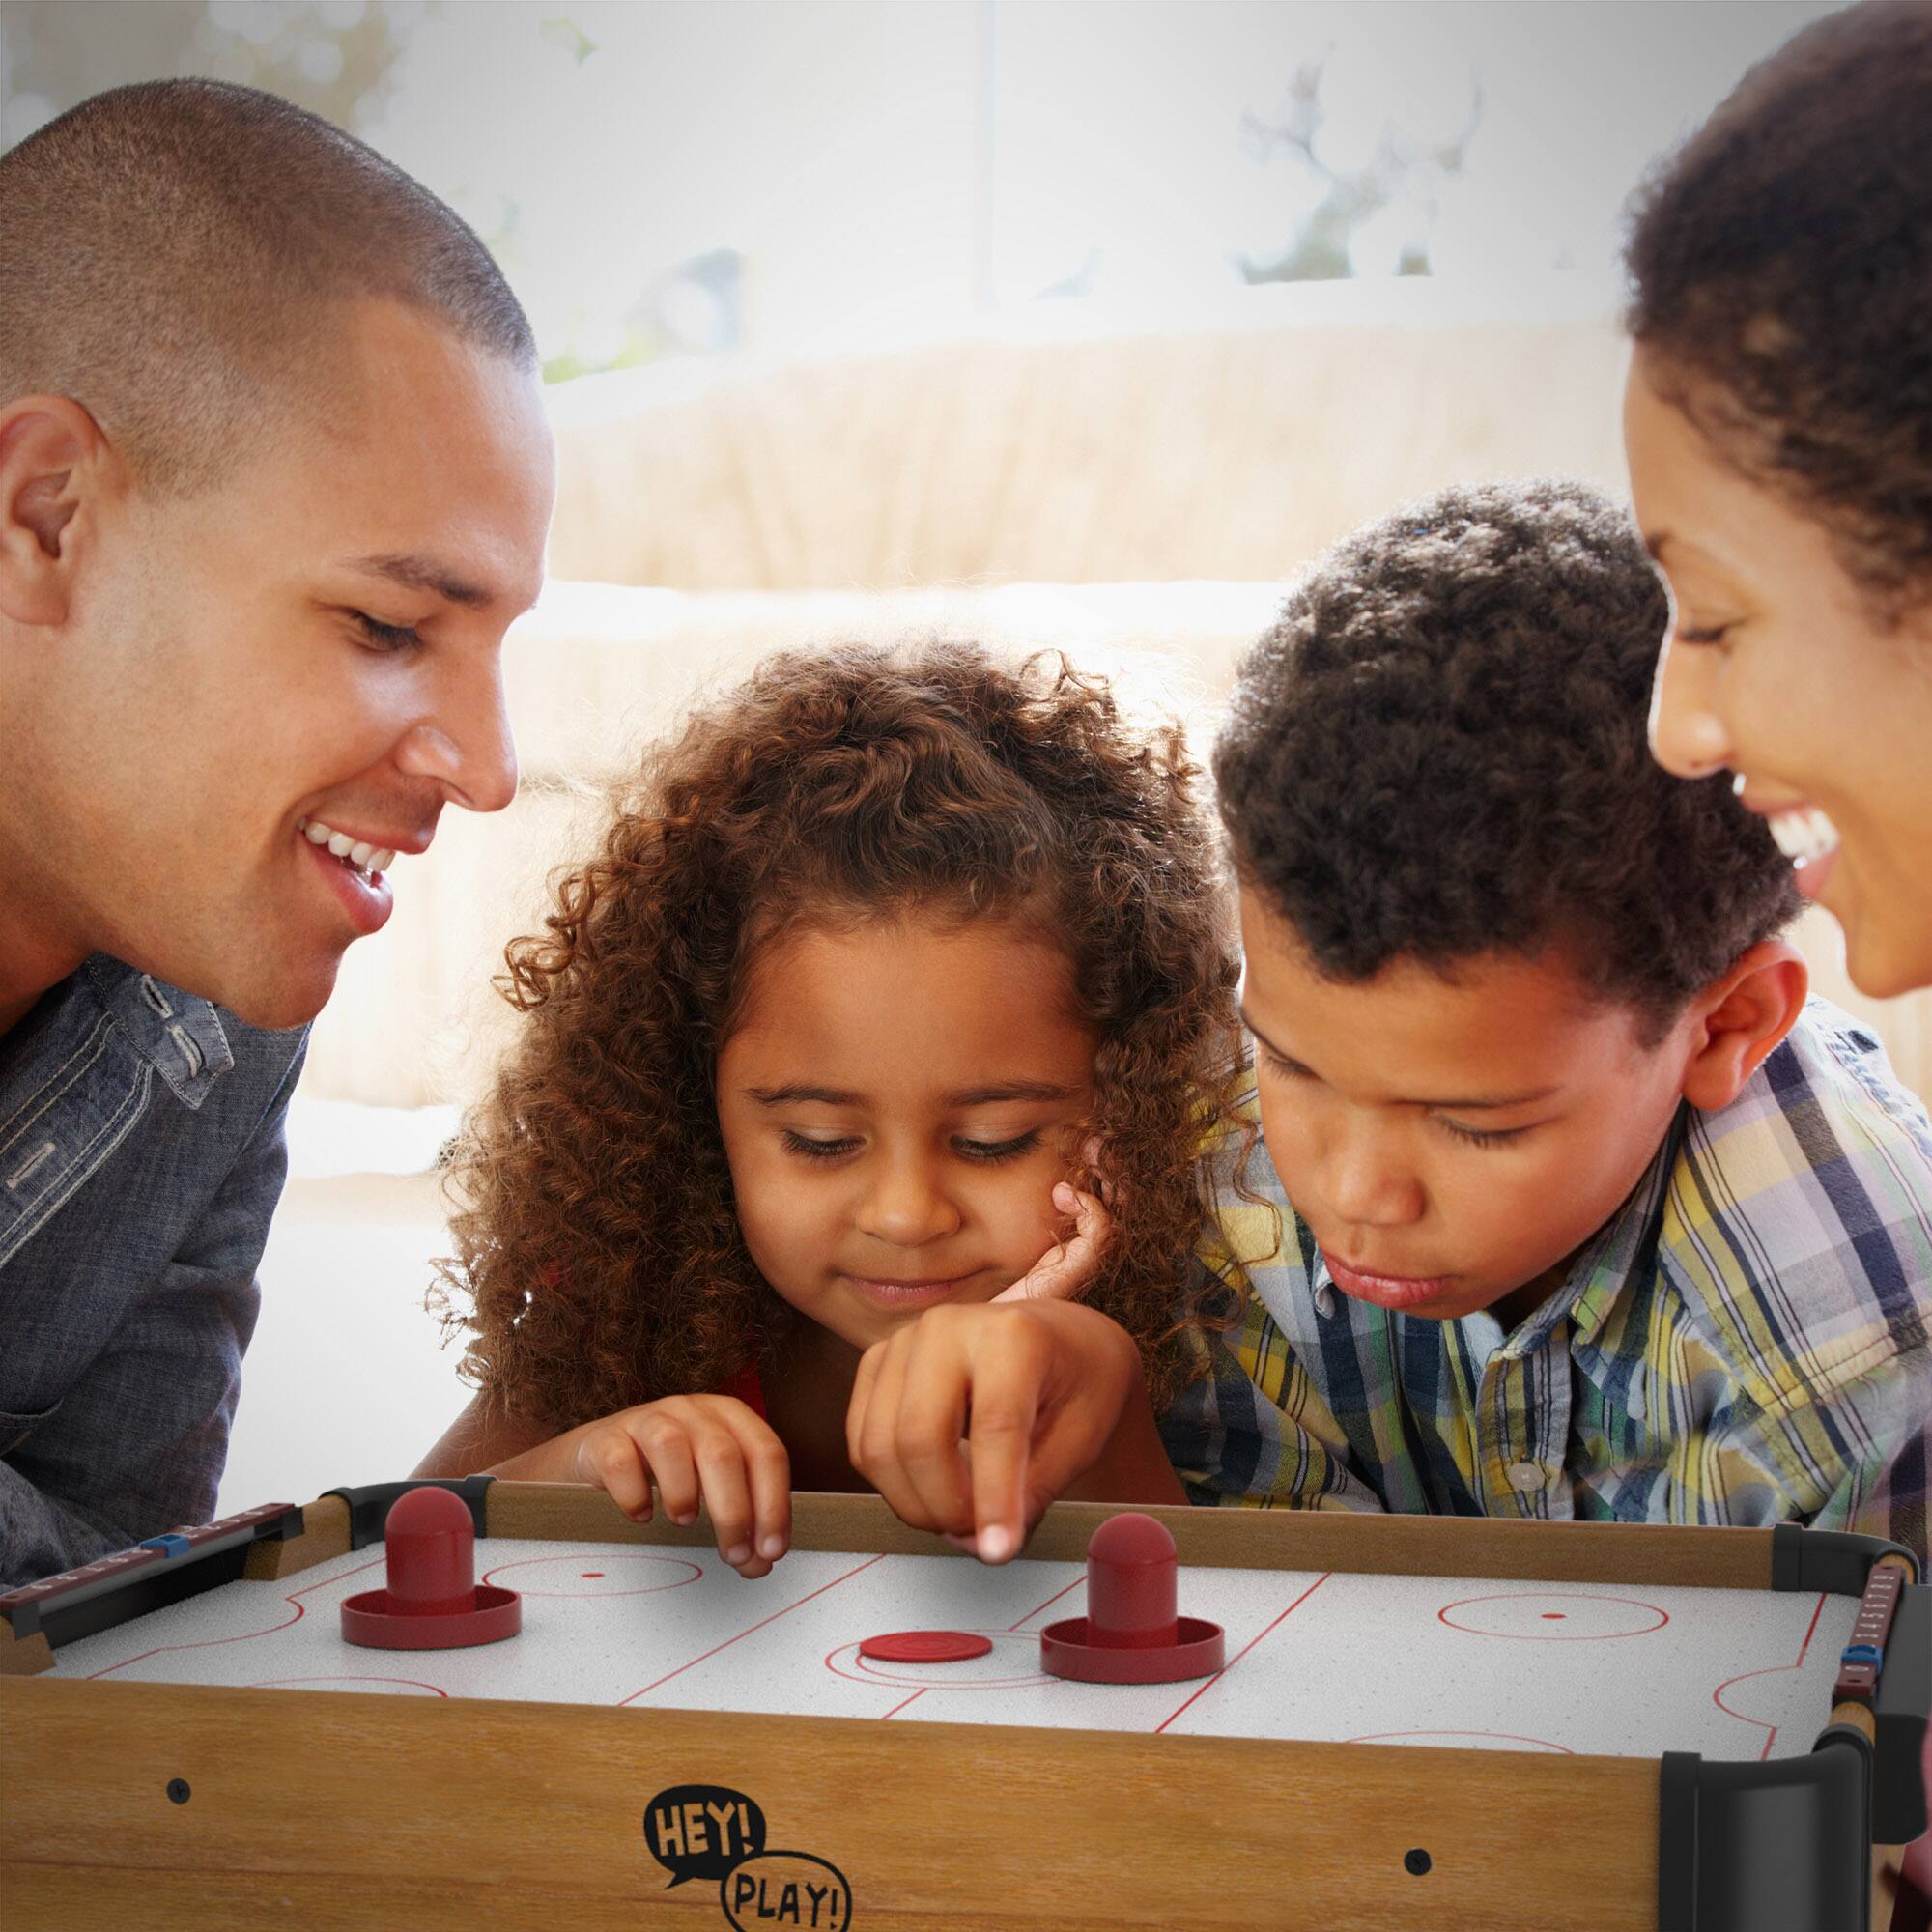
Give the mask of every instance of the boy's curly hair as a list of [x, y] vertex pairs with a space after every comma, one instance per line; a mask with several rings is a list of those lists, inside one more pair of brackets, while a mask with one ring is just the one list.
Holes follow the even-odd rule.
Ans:
[[1686, 783], [1657, 766], [1645, 743], [1648, 695], [1668, 611], [1664, 592], [1626, 514], [1580, 484], [1548, 481], [1451, 490], [1352, 534], [1293, 590], [1279, 621], [1241, 664], [1233, 714], [1212, 759], [1239, 872], [1291, 923], [1323, 974], [1356, 982], [1404, 958], [1442, 969], [1493, 951], [1530, 956], [1562, 943], [1595, 992], [1634, 1009], [1652, 1044], [1690, 997], [1798, 910], [1791, 870], [1763, 823], [1735, 800], [1726, 775]]
[[523, 1032], [454, 1160], [456, 1261], [440, 1270], [475, 1310], [444, 1321], [471, 1334], [463, 1368], [494, 1406], [559, 1428], [668, 1394], [715, 1389], [751, 1362], [773, 1363], [797, 1318], [758, 1273], [740, 1235], [714, 1096], [715, 1067], [758, 949], [783, 928], [925, 911], [942, 918], [1014, 916], [1069, 953], [1081, 1013], [1098, 1037], [1091, 1121], [1114, 1192], [1114, 1237], [1088, 1298], [1137, 1337], [1157, 1401], [1183, 1374], [1185, 1263], [1202, 1219], [1196, 1151], [1229, 1117], [1237, 1067], [1234, 955], [1224, 894], [1180, 729], [1130, 727], [1106, 685], [1049, 653], [1009, 668], [974, 644], [781, 653], [644, 760], [619, 787], [600, 851], [562, 878], [542, 933], [511, 942], [498, 990], [526, 1015]]
[[1932, 590], [1932, 9], [1918, 0], [1872, 0], [1813, 23], [1750, 71], [1706, 124], [1660, 167], [1635, 201], [1627, 255], [1631, 334], [1654, 354], [1663, 394], [1685, 410], [1726, 461], [1826, 525], [1872, 610], [1888, 622]]

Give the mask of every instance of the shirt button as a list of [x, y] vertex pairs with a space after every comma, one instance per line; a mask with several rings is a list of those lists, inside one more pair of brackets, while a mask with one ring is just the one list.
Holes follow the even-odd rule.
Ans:
[[1520, 1461], [1508, 1464], [1505, 1473], [1512, 1488], [1519, 1492], [1532, 1492], [1543, 1488], [1547, 1480], [1546, 1472], [1540, 1464], [1526, 1461]]

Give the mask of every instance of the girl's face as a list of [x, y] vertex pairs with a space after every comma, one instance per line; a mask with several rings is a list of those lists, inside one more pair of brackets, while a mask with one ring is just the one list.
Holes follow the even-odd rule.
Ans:
[[1641, 348], [1634, 355], [1624, 408], [1632, 493], [1641, 528], [1673, 591], [1674, 624], [1658, 669], [1651, 723], [1652, 747], [1662, 765], [1685, 778], [1732, 769], [1744, 804], [1767, 816], [1781, 847], [1794, 858], [1800, 890], [1827, 906], [1844, 926], [1850, 976], [1864, 992], [1885, 997], [1932, 980], [1932, 607], [1913, 610], [1895, 629], [1882, 629], [1865, 610], [1824, 527], [1722, 463], [1689, 417], [1654, 386], [1654, 368]]
[[908, 917], [843, 931], [801, 930], [779, 937], [757, 957], [740, 1023], [720, 1054], [715, 1090], [740, 1225], [753, 1259], [775, 1291], [812, 1321], [862, 1350], [940, 1301], [985, 1301], [1025, 1274], [1060, 1236], [1050, 1190], [1069, 1173], [1081, 1124], [1091, 1107], [1095, 1037], [1075, 1015], [1069, 959], [1028, 930], [994, 920], [946, 926]]

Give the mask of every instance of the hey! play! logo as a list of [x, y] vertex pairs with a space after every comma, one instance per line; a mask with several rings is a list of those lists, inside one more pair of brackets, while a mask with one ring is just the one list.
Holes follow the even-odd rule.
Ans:
[[643, 1835], [653, 1857], [671, 1876], [671, 1889], [696, 1879], [718, 1882], [721, 1909], [736, 1932], [757, 1932], [764, 1927], [796, 1927], [808, 1932], [847, 1932], [851, 1919], [851, 1888], [837, 1866], [811, 1853], [767, 1848], [767, 1824], [762, 1808], [744, 1793], [723, 1786], [689, 1784], [668, 1788], [652, 1799], [643, 1815]]

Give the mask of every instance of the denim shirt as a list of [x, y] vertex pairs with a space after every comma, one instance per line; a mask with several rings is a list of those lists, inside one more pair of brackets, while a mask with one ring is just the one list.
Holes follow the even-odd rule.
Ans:
[[306, 1029], [266, 1033], [106, 956], [95, 954], [0, 1039], [0, 1589], [63, 1570], [178, 1524], [211, 1517], [260, 1296], [254, 1276], [286, 1171], [285, 1115], [306, 1045]]

